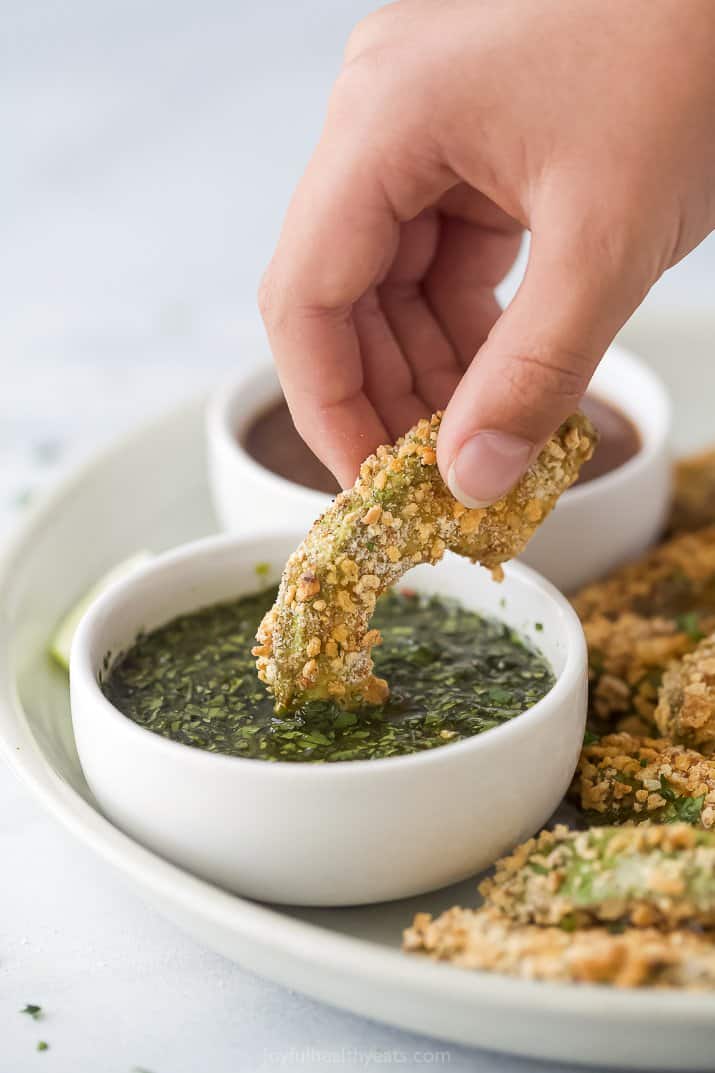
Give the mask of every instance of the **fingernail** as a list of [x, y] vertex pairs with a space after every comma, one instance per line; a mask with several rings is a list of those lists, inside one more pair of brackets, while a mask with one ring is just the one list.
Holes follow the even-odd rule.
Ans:
[[519, 478], [530, 462], [534, 447], [532, 443], [519, 437], [496, 430], [485, 430], [476, 434], [463, 444], [451, 466], [448, 475], [448, 486], [455, 498], [471, 509], [490, 505], [507, 493]]

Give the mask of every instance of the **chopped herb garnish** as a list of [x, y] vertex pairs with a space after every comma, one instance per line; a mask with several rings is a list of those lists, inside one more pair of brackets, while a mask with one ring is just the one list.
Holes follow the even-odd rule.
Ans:
[[41, 1017], [42, 1013], [42, 1007], [38, 1005], [32, 1004], [27, 1004], [20, 1012], [28, 1015], [37, 1020]]
[[600, 736], [587, 728], [584, 733], [583, 743], [584, 747], [587, 746], [598, 743], [600, 740]]
[[36, 1048], [38, 1052], [43, 1052], [49, 1050], [49, 1045], [46, 1041], [42, 1040], [37, 1043], [37, 1048]]
[[679, 630], [686, 633], [688, 637], [696, 643], [704, 638], [705, 634], [700, 627], [699, 617], [696, 611], [690, 611], [677, 616], [675, 621]]
[[705, 795], [695, 797], [681, 796], [668, 782], [664, 775], [660, 775], [660, 794], [668, 803], [659, 818], [663, 823], [680, 822], [695, 824], [699, 822], [705, 798]]
[[208, 751], [268, 760], [317, 762], [391, 757], [446, 745], [503, 724], [540, 700], [555, 681], [546, 660], [506, 624], [461, 607], [456, 601], [407, 591], [387, 593], [378, 603], [372, 625], [380, 629], [384, 644], [374, 652], [376, 673], [390, 681], [391, 693], [385, 704], [346, 713], [331, 701], [311, 701], [292, 713], [275, 713], [272, 699], [258, 680], [250, 651], [258, 622], [275, 599], [275, 587], [261, 593], [185, 615], [138, 639], [133, 648], [116, 661], [101, 687], [112, 703], [135, 722], [158, 734]]
[[539, 622], [536, 622], [534, 626], [535, 630], [539, 632], [543, 631], [544, 627], [543, 628], [543, 623]]
[[256, 564], [254, 568], [256, 575], [260, 578], [266, 578], [270, 572], [270, 564], [265, 562], [261, 562]]
[[677, 799], [677, 794], [669, 784], [664, 775], [660, 775], [660, 791], [661, 795], [666, 801], [673, 802]]
[[12, 504], [15, 508], [20, 509], [27, 507], [31, 502], [35, 493], [34, 489], [29, 487], [25, 487], [16, 492], [12, 500]]

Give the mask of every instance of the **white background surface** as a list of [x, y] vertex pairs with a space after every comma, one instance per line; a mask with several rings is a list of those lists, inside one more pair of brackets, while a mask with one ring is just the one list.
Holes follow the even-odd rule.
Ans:
[[[0, 202], [3, 206], [0, 248], [0, 535], [13, 527], [25, 501], [114, 431], [221, 377], [263, 344], [254, 303], [256, 284], [276, 237], [283, 208], [320, 127], [325, 100], [349, 28], [371, 5], [347, 0], [295, 3], [124, 1], [50, 3], [4, 0], [0, 5]], [[545, 1067], [425, 1041], [337, 1012], [266, 983], [196, 946], [138, 902], [107, 867], [97, 862], [42, 814], [7, 771], [0, 772], [0, 1073], [45, 1069], [61, 1073], [127, 1073], [136, 1067], [156, 1073], [235, 1073], [266, 1069], [370, 1069], [378, 1066], [525, 1073]], [[704, 439], [711, 420], [712, 309], [715, 244], [713, 238], [656, 288], [625, 337], [649, 354], [667, 377], [676, 399], [679, 446], [689, 447]], [[43, 1005], [47, 1016], [38, 1024], [16, 1012], [27, 1002]], [[39, 1038], [51, 1043], [48, 1053], [35, 1053]]]

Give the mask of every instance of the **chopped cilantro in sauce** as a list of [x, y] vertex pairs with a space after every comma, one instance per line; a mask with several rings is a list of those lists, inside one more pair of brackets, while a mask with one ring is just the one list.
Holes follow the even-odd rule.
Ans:
[[391, 757], [437, 747], [478, 734], [516, 717], [547, 694], [555, 679], [545, 659], [507, 625], [462, 607], [456, 602], [436, 596], [391, 592], [379, 600], [371, 625], [380, 629], [385, 643], [374, 651], [375, 673], [389, 681], [391, 693], [384, 705], [346, 712], [332, 702], [313, 701], [288, 714], [274, 712], [273, 701], [257, 678], [251, 651], [256, 626], [275, 598], [275, 587], [261, 593], [185, 615], [144, 636], [115, 665], [102, 685], [105, 695], [124, 714], [143, 727], [179, 742], [217, 753], [276, 761], [333, 761]]

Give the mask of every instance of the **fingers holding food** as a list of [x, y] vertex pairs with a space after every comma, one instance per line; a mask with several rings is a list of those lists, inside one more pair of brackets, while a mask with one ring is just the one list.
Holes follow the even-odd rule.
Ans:
[[377, 598], [415, 564], [439, 562], [447, 548], [497, 572], [503, 562], [518, 554], [564, 490], [576, 479], [581, 465], [592, 453], [596, 436], [588, 420], [577, 413], [563, 424], [516, 486], [493, 506], [469, 510], [455, 499], [444, 484], [436, 464], [436, 447], [441, 415], [420, 422], [394, 445], [381, 447], [363, 463], [355, 487], [340, 494], [315, 524], [286, 565], [275, 604], [261, 622], [254, 651], [259, 676], [274, 695], [278, 708], [289, 708], [313, 699], [332, 699], [345, 708], [383, 701], [388, 693], [388, 684], [372, 675], [371, 649], [381, 641], [379, 631], [369, 628]]

